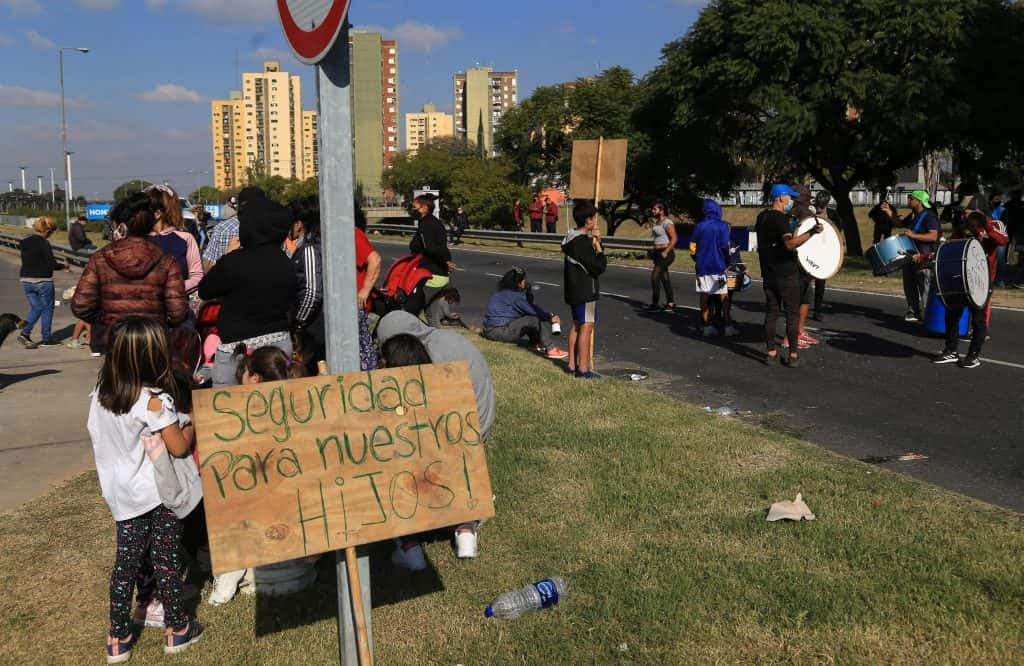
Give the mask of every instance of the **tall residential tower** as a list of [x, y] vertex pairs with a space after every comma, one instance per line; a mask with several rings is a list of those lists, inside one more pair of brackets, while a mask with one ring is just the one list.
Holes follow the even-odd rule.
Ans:
[[363, 196], [372, 199], [384, 198], [384, 191], [381, 180], [384, 169], [389, 168], [392, 160], [399, 149], [399, 59], [397, 41], [383, 40], [380, 33], [356, 31], [350, 35], [352, 98], [352, 115], [356, 185], [362, 189]]
[[454, 99], [455, 134], [466, 142], [477, 145], [482, 144], [484, 150], [489, 156], [494, 154], [494, 135], [503, 114], [517, 105], [517, 71], [495, 72], [489, 67], [475, 67], [455, 74], [453, 83]]
[[436, 107], [431, 104], [426, 104], [421, 113], [409, 113], [405, 115], [406, 133], [405, 150], [410, 155], [414, 155], [420, 148], [436, 138], [453, 137], [454, 118], [451, 114], [436, 111]]

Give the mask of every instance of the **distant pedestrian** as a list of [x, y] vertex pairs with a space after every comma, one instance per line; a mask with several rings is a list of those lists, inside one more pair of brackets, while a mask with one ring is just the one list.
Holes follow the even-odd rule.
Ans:
[[544, 214], [544, 206], [538, 194], [534, 194], [531, 202], [528, 208], [531, 230], [532, 233], [540, 233], [542, 230], [542, 226]]
[[591, 368], [592, 340], [596, 323], [596, 307], [600, 292], [599, 277], [607, 269], [607, 260], [601, 244], [596, 208], [590, 201], [577, 201], [573, 213], [576, 228], [569, 231], [561, 243], [561, 248], [564, 255], [564, 285], [565, 301], [572, 308], [573, 324], [569, 336], [569, 353], [568, 368], [576, 377], [588, 379], [600, 378]]
[[[521, 199], [517, 197], [514, 202], [512, 208], [512, 212], [514, 223], [516, 233], [523, 233], [523, 226], [521, 204]], [[521, 240], [517, 241], [517, 247], [523, 247], [522, 241]]]
[[557, 232], [558, 209], [557, 204], [548, 197], [545, 197], [544, 208], [544, 216], [547, 233], [552, 234]]
[[463, 207], [459, 206], [456, 210], [455, 214], [452, 219], [450, 230], [449, 242], [453, 244], [460, 244], [463, 233], [468, 228], [470, 224], [468, 216]]
[[[54, 286], [53, 273], [55, 269], [71, 269], [58, 263], [54, 256], [48, 239], [56, 229], [56, 225], [50, 218], [40, 217], [33, 224], [33, 234], [21, 240], [19, 246], [21, 257], [20, 281], [30, 307], [25, 325], [17, 339], [27, 349], [58, 346], [61, 344], [52, 339], [52, 320], [54, 309]], [[36, 323], [41, 320], [41, 339], [38, 343], [31, 340], [31, 332]]]
[[73, 251], [79, 252], [96, 250], [96, 246], [91, 242], [86, 233], [87, 218], [84, 216], [80, 216], [72, 223], [68, 233], [69, 244]]
[[660, 296], [663, 287], [667, 300], [665, 310], [673, 310], [675, 306], [674, 294], [670, 277], [670, 267], [674, 262], [677, 237], [674, 221], [668, 216], [665, 204], [657, 201], [652, 208], [654, 220], [652, 229], [653, 245], [649, 255], [653, 262], [651, 277], [652, 292], [651, 307], [657, 309], [660, 305]]

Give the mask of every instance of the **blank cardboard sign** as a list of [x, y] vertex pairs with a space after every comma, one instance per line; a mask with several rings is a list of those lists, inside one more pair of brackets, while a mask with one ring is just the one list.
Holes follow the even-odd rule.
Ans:
[[[573, 147], [570, 189], [570, 196], [575, 199], [619, 200], [624, 198], [624, 189], [625, 171], [628, 143], [626, 139], [578, 140], [573, 142]], [[600, 169], [598, 167], [598, 152], [601, 154]], [[600, 187], [597, 189], [597, 181], [600, 172]]]

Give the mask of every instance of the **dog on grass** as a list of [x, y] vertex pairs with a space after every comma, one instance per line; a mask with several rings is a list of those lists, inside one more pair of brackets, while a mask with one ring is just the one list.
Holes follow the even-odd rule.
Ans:
[[8, 336], [13, 332], [24, 327], [27, 323], [20, 317], [11, 313], [0, 314], [0, 347]]

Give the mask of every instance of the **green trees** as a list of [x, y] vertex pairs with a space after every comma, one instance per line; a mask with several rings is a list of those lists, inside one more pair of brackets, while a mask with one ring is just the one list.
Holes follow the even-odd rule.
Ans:
[[508, 228], [512, 223], [511, 207], [515, 197], [525, 197], [528, 189], [515, 182], [513, 165], [509, 159], [502, 157], [490, 159], [482, 157], [475, 146], [468, 146], [456, 139], [433, 140], [414, 155], [400, 154], [393, 160], [392, 167], [383, 173], [383, 183], [410, 202], [413, 190], [428, 185], [440, 191], [448, 207], [463, 206], [475, 226], [487, 228], [493, 226]]
[[125, 199], [132, 194], [143, 190], [154, 184], [144, 180], [137, 179], [125, 182], [116, 188], [113, 193], [113, 198], [115, 202], [119, 202]]
[[959, 0], [955, 2], [908, 2], [897, 0], [867, 0], [859, 2], [819, 2], [811, 0], [720, 0], [707, 7], [686, 36], [664, 47], [662, 63], [644, 81], [645, 96], [635, 118], [650, 139], [646, 164], [662, 164], [661, 187], [676, 194], [725, 190], [735, 183], [744, 160], [752, 160], [767, 174], [788, 179], [809, 174], [836, 197], [850, 254], [861, 254], [862, 247], [848, 193], [858, 183], [891, 183], [895, 171], [942, 147], [962, 133], [971, 133], [972, 101], [963, 89], [962, 68], [970, 59], [972, 27], [1006, 10], [1002, 0]]

